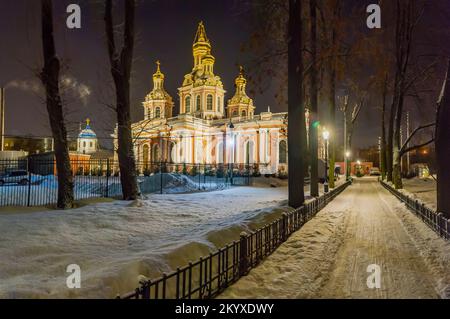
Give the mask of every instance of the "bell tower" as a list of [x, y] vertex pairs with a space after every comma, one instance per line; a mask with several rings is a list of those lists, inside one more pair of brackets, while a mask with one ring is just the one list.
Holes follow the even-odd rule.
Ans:
[[159, 61], [156, 62], [157, 70], [153, 75], [153, 88], [151, 92], [147, 95], [143, 103], [144, 111], [144, 116], [146, 120], [156, 120], [168, 118], [172, 118], [174, 103], [172, 97], [165, 91], [164, 84], [165, 75], [161, 72], [160, 65], [161, 65]]
[[249, 119], [253, 118], [255, 108], [253, 104], [253, 100], [247, 96], [246, 91], [246, 87], [247, 81], [244, 75], [244, 70], [242, 66], [240, 66], [240, 71], [238, 76], [235, 81], [235, 85], [236, 91], [234, 96], [228, 101], [227, 112], [227, 117], [229, 118], [236, 117], [249, 118]]
[[192, 51], [194, 60], [192, 72], [185, 75], [182, 87], [179, 88], [180, 104], [180, 114], [185, 114], [204, 119], [216, 119], [224, 117], [224, 99], [225, 91], [220, 77], [214, 74], [215, 57], [211, 54], [212, 48], [211, 43], [207, 36], [204, 24], [201, 21], [198, 25], [194, 40]]

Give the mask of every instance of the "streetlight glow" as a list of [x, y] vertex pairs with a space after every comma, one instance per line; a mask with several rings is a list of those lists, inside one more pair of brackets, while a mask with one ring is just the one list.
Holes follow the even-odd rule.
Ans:
[[346, 151], [345, 154], [346, 158], [349, 158], [351, 154], [350, 151]]
[[325, 129], [324, 128], [323, 134], [323, 138], [326, 140], [328, 140], [330, 135], [329, 131]]

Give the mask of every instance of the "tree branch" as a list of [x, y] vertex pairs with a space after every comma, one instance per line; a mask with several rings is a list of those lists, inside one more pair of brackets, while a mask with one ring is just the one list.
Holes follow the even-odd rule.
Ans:
[[431, 127], [436, 125], [436, 123], [428, 123], [430, 124], [423, 125], [416, 128], [408, 137], [404, 143], [400, 150], [400, 152], [403, 152], [405, 148], [406, 148], [408, 144], [415, 135], [416, 134], [421, 130], [427, 128]]
[[412, 146], [400, 151], [400, 157], [409, 152], [420, 148], [428, 145], [434, 142], [435, 140], [434, 136], [433, 138], [432, 138], [428, 141], [424, 143]]

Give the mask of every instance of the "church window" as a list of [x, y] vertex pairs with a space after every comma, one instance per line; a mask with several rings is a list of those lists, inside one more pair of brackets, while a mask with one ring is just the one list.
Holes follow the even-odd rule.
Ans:
[[281, 140], [279, 144], [279, 164], [286, 164], [287, 162], [287, 144], [285, 140]]
[[90, 148], [94, 147], [93, 146], [93, 143], [91, 141], [90, 143]]
[[199, 94], [196, 99], [196, 111], [200, 111], [201, 109], [201, 98]]
[[161, 111], [159, 107], [157, 107], [155, 111], [155, 118], [160, 118], [161, 114]]
[[242, 117], [245, 117], [246, 116], [246, 112], [244, 109], [241, 114], [242, 114]]
[[234, 110], [232, 114], [234, 117], [237, 116], [238, 116], [238, 111], [236, 110]]
[[191, 97], [189, 96], [187, 96], [185, 100], [185, 107], [186, 113], [190, 113], [191, 109]]
[[213, 96], [209, 94], [207, 97], [207, 110], [213, 110]]
[[221, 112], [221, 104], [220, 97], [218, 97], [217, 100], [217, 111], [220, 112]]
[[86, 142], [83, 142], [83, 146], [85, 149], [86, 145]]

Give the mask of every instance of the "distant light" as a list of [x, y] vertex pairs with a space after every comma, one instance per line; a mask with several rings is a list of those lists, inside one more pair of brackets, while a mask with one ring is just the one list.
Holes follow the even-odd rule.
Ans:
[[320, 125], [320, 121], [315, 121], [314, 123], [313, 121], [312, 127], [314, 128], [318, 128]]
[[323, 138], [326, 140], [328, 140], [330, 136], [329, 130], [328, 132], [326, 129], [324, 129], [323, 134]]
[[349, 158], [351, 154], [350, 151], [347, 151], [345, 154], [346, 157]]
[[357, 162], [358, 165], [361, 165], [361, 161], [359, 159]]

